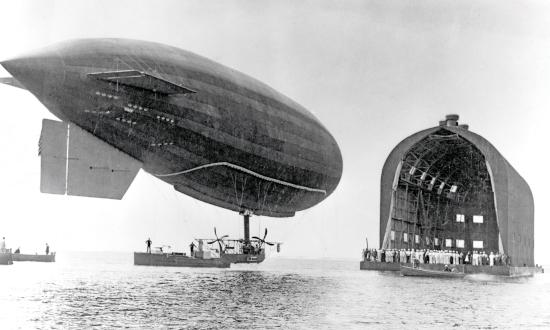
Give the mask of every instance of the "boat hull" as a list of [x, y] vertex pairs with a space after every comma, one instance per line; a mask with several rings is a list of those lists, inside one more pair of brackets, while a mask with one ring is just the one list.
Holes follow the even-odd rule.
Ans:
[[405, 266], [400, 266], [401, 276], [412, 276], [429, 277], [452, 278], [463, 278], [466, 274], [462, 272], [441, 271], [437, 270], [426, 269], [420, 268], [416, 268]]
[[25, 261], [44, 262], [55, 262], [55, 254], [42, 255], [34, 254], [26, 254], [14, 253], [13, 255], [12, 253], [13, 261]]
[[198, 267], [203, 268], [207, 267], [216, 268], [230, 268], [230, 263], [223, 259], [219, 258], [204, 259], [196, 258], [178, 254], [158, 253], [152, 253], [134, 252], [134, 265], [151, 266], [180, 267]]
[[9, 265], [13, 264], [13, 260], [12, 255], [11, 253], [0, 253], [0, 265]]

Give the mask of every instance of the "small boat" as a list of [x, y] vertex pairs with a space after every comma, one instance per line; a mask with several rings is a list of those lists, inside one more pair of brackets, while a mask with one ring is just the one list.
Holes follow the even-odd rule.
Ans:
[[463, 272], [453, 271], [448, 271], [442, 270], [444, 271], [426, 269], [420, 268], [416, 268], [402, 265], [400, 268], [401, 274], [403, 276], [411, 276], [434, 277], [457, 278], [461, 278], [467, 275]]
[[44, 255], [38, 254], [29, 254], [13, 253], [12, 255], [13, 261], [24, 261], [45, 262], [55, 262], [55, 253], [47, 254], [48, 255], [42, 254]]

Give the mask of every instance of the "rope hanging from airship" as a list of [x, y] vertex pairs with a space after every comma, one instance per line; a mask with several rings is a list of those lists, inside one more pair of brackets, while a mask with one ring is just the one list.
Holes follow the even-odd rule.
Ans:
[[272, 188], [272, 182], [267, 182], [265, 186], [263, 200], [261, 197], [262, 183], [258, 181], [258, 187], [257, 191], [258, 195], [257, 199], [258, 203], [258, 209], [263, 211], [266, 207], [270, 214], [271, 212], [272, 214], [273, 210], [266, 202], [266, 201], [270, 188]]
[[206, 164], [202, 165], [189, 169], [181, 171], [171, 173], [159, 174], [152, 174], [158, 177], [168, 177], [181, 175], [196, 171], [202, 169], [218, 166], [226, 166], [233, 169], [243, 172], [264, 180], [290, 187], [297, 189], [313, 192], [321, 193], [326, 195], [327, 194], [326, 190], [307, 187], [291, 183], [273, 178], [257, 173], [246, 168], [227, 162], [216, 162], [214, 163]]
[[240, 199], [238, 195], [237, 182], [237, 178], [231, 172], [231, 175], [233, 179], [235, 195], [236, 202], [241, 208], [243, 203], [244, 197], [244, 193], [247, 179], [246, 175], [244, 178], [241, 189], [241, 194]]

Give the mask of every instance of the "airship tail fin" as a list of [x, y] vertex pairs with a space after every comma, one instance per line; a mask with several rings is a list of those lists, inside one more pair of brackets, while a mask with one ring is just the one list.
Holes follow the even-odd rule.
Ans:
[[42, 131], [39, 144], [39, 154], [41, 158], [41, 192], [45, 193], [73, 195], [91, 197], [117, 199], [121, 200], [141, 167], [142, 163], [95, 137], [72, 123], [62, 122], [44, 119], [42, 125]]

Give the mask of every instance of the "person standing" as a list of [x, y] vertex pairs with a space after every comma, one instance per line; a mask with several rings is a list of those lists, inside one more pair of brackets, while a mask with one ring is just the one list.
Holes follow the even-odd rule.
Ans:
[[0, 253], [4, 253], [6, 252], [6, 248], [5, 237], [3, 237], [2, 240], [2, 242], [0, 242]]
[[190, 248], [190, 256], [193, 257], [194, 257], [194, 251], [195, 245], [193, 241], [189, 246]]
[[147, 253], [151, 253], [151, 248], [152, 242], [150, 238], [149, 238], [144, 242], [146, 242], [147, 252]]
[[49, 255], [49, 251], [50, 249], [48, 243], [46, 243], [46, 247], [45, 251], [46, 255]]

